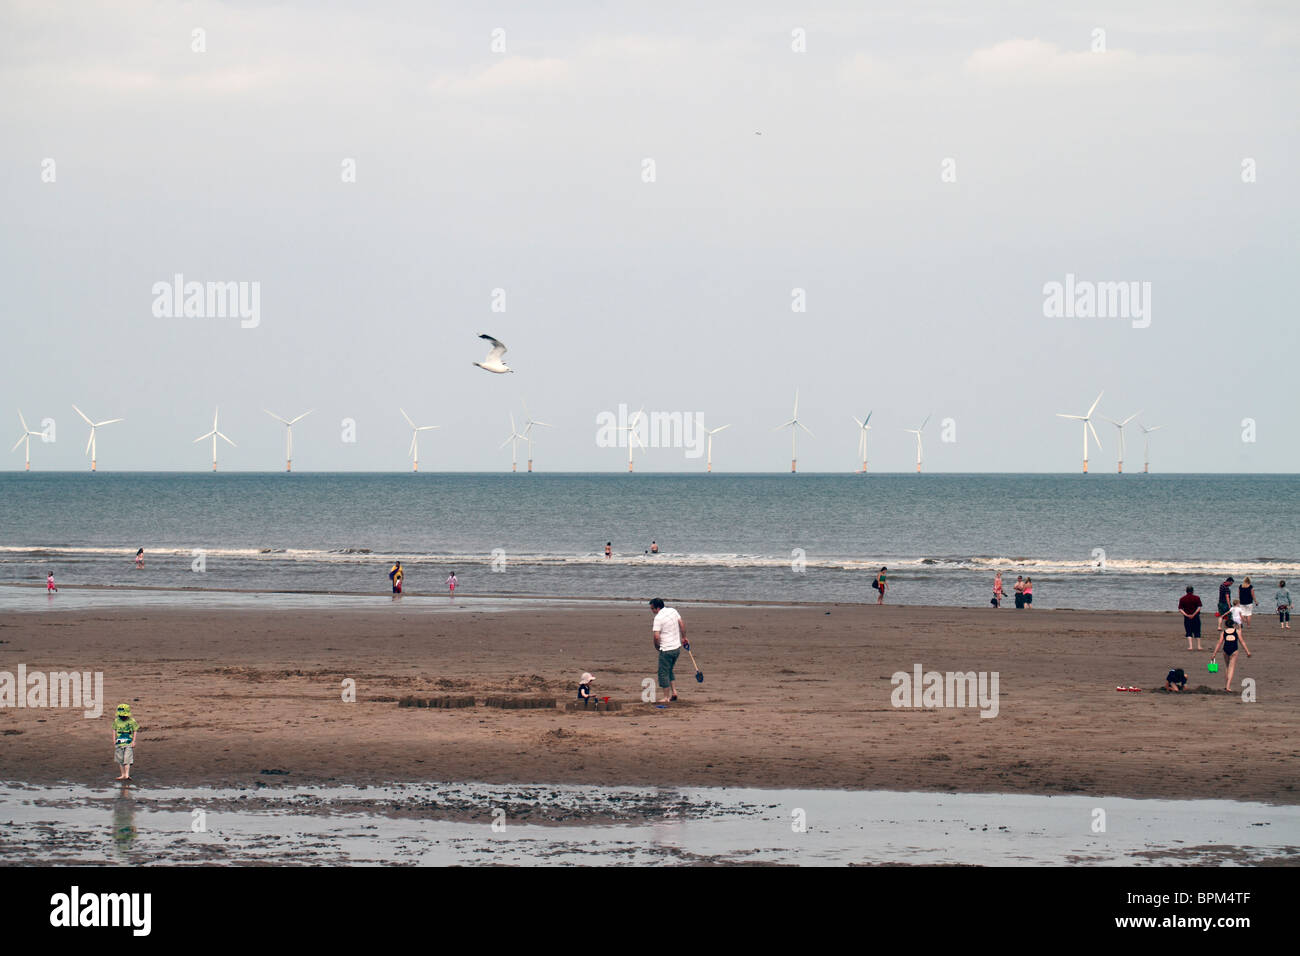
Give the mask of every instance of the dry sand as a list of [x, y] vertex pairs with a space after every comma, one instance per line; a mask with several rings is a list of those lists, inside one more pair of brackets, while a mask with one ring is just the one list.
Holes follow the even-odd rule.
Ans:
[[[0, 671], [103, 670], [107, 702], [102, 720], [85, 720], [79, 710], [0, 709], [0, 781], [105, 785], [112, 777], [111, 706], [129, 700], [142, 726], [134, 775], [140, 786], [458, 781], [875, 789], [1240, 799], [1295, 804], [1300, 734], [1300, 641], [1258, 614], [1236, 676], [1257, 680], [1256, 703], [1220, 692], [1175, 696], [1156, 691], [1169, 667], [1182, 666], [1195, 685], [1222, 688], [1222, 676], [1205, 673], [1209, 651], [1188, 654], [1176, 614], [843, 605], [695, 607], [679, 603], [706, 682], [697, 684], [685, 653], [678, 666], [681, 701], [662, 710], [640, 702], [641, 680], [655, 673], [649, 610], [638, 604], [585, 609], [533, 601], [522, 611], [438, 613], [397, 606], [381, 610], [253, 611], [127, 609], [0, 615]], [[899, 709], [891, 706], [891, 675], [919, 663], [927, 670], [1000, 672], [1000, 714], [985, 720], [976, 709]], [[562, 704], [573, 697], [582, 670], [595, 672], [598, 692], [625, 703], [622, 712], [605, 714], [484, 708], [484, 696], [553, 694]], [[477, 695], [480, 706], [452, 710], [401, 708], [396, 697]], [[357, 703], [342, 702], [343, 679], [356, 680]], [[1118, 684], [1141, 686], [1143, 693], [1117, 693]]]

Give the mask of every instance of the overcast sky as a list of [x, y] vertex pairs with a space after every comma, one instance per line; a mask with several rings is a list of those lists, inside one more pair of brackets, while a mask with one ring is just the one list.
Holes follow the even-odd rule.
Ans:
[[[1292, 3], [1100, 3], [1070, 14], [1058, 3], [909, 2], [788, 4], [52, 3], [3, 0], [0, 4], [0, 270], [4, 317], [0, 468], [22, 468], [18, 418], [56, 420], [57, 442], [32, 444], [34, 469], [84, 469], [87, 429], [72, 409], [127, 419], [100, 432], [100, 469], [206, 469], [213, 407], [220, 404], [223, 471], [283, 468], [284, 428], [265, 415], [316, 411], [294, 429], [296, 470], [407, 470], [410, 433], [398, 406], [422, 423], [421, 470], [508, 469], [509, 413], [528, 409], [556, 427], [538, 435], [539, 470], [624, 471], [627, 451], [597, 445], [597, 415], [622, 404], [733, 425], [715, 440], [715, 470], [788, 471], [789, 435], [778, 431], [800, 389], [800, 471], [849, 471], [856, 465], [857, 417], [872, 409], [871, 470], [912, 470], [915, 428], [924, 417], [927, 471], [1078, 471], [1081, 427], [1054, 414], [1083, 413], [1104, 388], [1097, 414], [1166, 426], [1152, 436], [1153, 471], [1300, 471], [1295, 384], [1300, 10]], [[260, 283], [257, 327], [231, 317], [156, 316], [154, 286], [180, 273], [187, 281]], [[1045, 315], [1045, 284], [1075, 281], [1151, 283], [1146, 319]], [[637, 451], [639, 471], [703, 470], [681, 447]], [[482, 331], [506, 341], [515, 374], [495, 376], [472, 366], [486, 354]], [[1114, 471], [1117, 429], [1098, 418], [1092, 470]], [[1141, 470], [1141, 435], [1127, 430], [1127, 468]]]

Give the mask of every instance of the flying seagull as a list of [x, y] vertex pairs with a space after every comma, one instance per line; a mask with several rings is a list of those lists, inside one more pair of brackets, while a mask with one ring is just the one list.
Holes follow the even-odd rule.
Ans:
[[508, 349], [504, 344], [489, 334], [480, 334], [480, 338], [488, 340], [494, 346], [481, 363], [477, 362], [473, 364], [487, 371], [500, 374], [515, 371], [502, 362], [502, 357]]

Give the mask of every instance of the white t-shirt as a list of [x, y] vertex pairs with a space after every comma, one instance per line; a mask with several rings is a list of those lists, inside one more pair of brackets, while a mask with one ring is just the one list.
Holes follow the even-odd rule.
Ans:
[[681, 616], [674, 608], [666, 606], [655, 614], [652, 630], [660, 634], [659, 650], [664, 651], [678, 649], [682, 646], [680, 624]]

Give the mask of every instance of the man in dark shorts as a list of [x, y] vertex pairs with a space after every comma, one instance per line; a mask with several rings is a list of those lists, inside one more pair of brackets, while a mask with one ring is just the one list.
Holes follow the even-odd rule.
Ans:
[[1219, 593], [1217, 609], [1217, 616], [1220, 617], [1228, 613], [1231, 607], [1231, 592], [1234, 581], [1233, 576], [1228, 576], [1225, 581], [1219, 585]]
[[1183, 619], [1185, 634], [1188, 640], [1188, 651], [1193, 650], [1192, 643], [1194, 637], [1196, 641], [1196, 650], [1202, 650], [1200, 609], [1202, 605], [1200, 598], [1194, 594], [1194, 587], [1189, 585], [1184, 596], [1179, 599], [1178, 607]]

